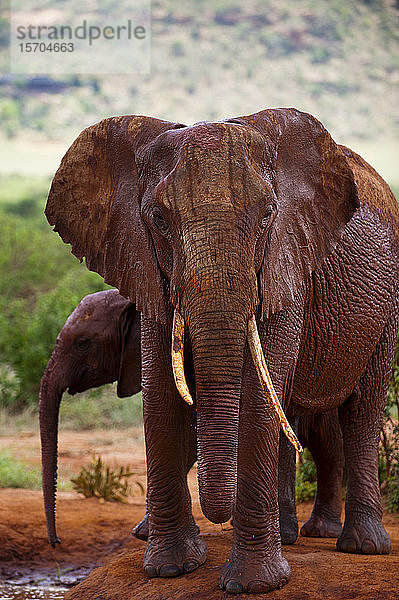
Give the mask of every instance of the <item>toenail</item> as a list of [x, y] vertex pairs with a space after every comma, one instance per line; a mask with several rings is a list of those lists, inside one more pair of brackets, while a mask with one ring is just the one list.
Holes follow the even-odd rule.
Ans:
[[229, 581], [226, 585], [226, 590], [228, 593], [237, 594], [242, 593], [243, 591], [243, 587], [240, 583], [233, 581]]
[[175, 577], [180, 574], [180, 572], [179, 568], [175, 565], [169, 564], [171, 565], [164, 565], [160, 567], [159, 573], [160, 577]]
[[362, 545], [362, 547], [361, 549], [363, 553], [368, 554], [376, 554], [376, 548], [374, 543], [370, 540], [365, 540]]
[[270, 591], [270, 587], [269, 586], [266, 582], [258, 581], [253, 581], [248, 584], [248, 592], [251, 593], [256, 594]]
[[156, 577], [157, 577], [157, 572], [155, 568], [151, 565], [148, 565], [144, 567], [144, 570], [147, 576], [151, 578]]
[[199, 565], [197, 561], [193, 560], [188, 560], [184, 563], [183, 568], [185, 573], [189, 573], [193, 571], [198, 568]]

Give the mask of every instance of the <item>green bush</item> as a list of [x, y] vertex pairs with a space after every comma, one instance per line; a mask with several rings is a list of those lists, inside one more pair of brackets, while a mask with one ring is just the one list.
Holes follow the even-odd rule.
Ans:
[[15, 488], [38, 489], [41, 487], [41, 476], [40, 469], [31, 467], [30, 466], [11, 457], [7, 451], [0, 451], [0, 488], [9, 487]]
[[389, 512], [399, 512], [399, 476], [391, 477], [388, 483], [387, 496], [387, 504]]
[[391, 512], [399, 511], [399, 342], [396, 349], [388, 392], [386, 408], [385, 406], [379, 453], [379, 477], [381, 488], [386, 505]]
[[42, 374], [50, 355], [58, 333], [70, 313], [84, 296], [107, 287], [98, 275], [90, 272], [70, 255], [70, 249], [51, 231], [50, 227], [37, 227], [33, 219], [24, 219], [17, 215], [11, 215], [2, 210], [0, 214], [0, 405], [19, 409], [29, 404], [36, 403]]
[[[90, 464], [88, 468], [82, 467], [79, 475], [71, 480], [74, 490], [83, 494], [86, 498], [95, 497], [108, 501], [125, 501], [130, 494], [131, 490], [129, 479], [135, 474], [130, 471], [130, 466], [117, 468], [114, 471], [110, 466], [105, 464], [100, 457], [93, 456]], [[136, 483], [144, 495], [144, 489], [140, 481]]]

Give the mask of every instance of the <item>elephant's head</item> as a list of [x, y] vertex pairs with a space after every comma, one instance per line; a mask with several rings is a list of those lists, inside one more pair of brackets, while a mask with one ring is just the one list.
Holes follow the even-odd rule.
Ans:
[[118, 380], [117, 391], [119, 397], [129, 396], [139, 392], [141, 387], [140, 314], [135, 310], [135, 306], [123, 297], [115, 290], [109, 290], [86, 296], [71, 314], [60, 332], [48, 364], [42, 377], [39, 396], [40, 420], [40, 429], [42, 442], [43, 486], [47, 524], [50, 540], [53, 544], [57, 539], [54, 522], [57, 463], [57, 441], [58, 417], [61, 398], [65, 390], [72, 394]]
[[202, 122], [190, 127], [141, 116], [108, 118], [82, 132], [66, 154], [52, 184], [45, 215], [79, 259], [86, 257], [87, 265], [131, 300], [144, 315], [166, 324], [175, 311], [173, 349], [175, 376], [182, 395], [191, 402], [181, 369], [181, 335], [185, 325], [192, 348], [196, 387], [199, 485], [203, 512], [214, 523], [228, 520], [235, 497], [241, 376], [245, 343], [249, 340], [259, 373], [267, 381], [265, 363], [256, 339], [255, 312], [263, 320], [295, 301], [312, 273], [332, 250], [358, 205], [356, 186], [345, 157], [322, 125], [314, 117], [293, 109], [276, 109], [217, 123]]

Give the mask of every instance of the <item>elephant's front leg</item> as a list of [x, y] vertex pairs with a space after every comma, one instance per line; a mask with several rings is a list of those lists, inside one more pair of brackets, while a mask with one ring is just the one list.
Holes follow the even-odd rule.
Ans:
[[[189, 452], [187, 457], [186, 472], [187, 476], [197, 459], [196, 425], [196, 419], [194, 414], [193, 418], [190, 424], [190, 443]], [[136, 525], [134, 527], [131, 532], [134, 537], [143, 541], [147, 541], [149, 533], [148, 510], [146, 502], [146, 511], [144, 516], [142, 520]], [[199, 533], [199, 528], [200, 527], [196, 526], [198, 531]]]
[[247, 352], [244, 366], [243, 383], [243, 391], [240, 409], [240, 421], [238, 463], [237, 496], [233, 519], [234, 530], [232, 551], [228, 560], [222, 568], [220, 587], [231, 593], [260, 593], [283, 587], [288, 582], [290, 575], [290, 567], [282, 555], [279, 526], [278, 491], [278, 461], [279, 427], [276, 416], [267, 404], [259, 384], [251, 358]]
[[[298, 524], [296, 508], [296, 453], [295, 449], [282, 431], [280, 433], [278, 478], [279, 492], [278, 496], [279, 500], [279, 515], [281, 544], [294, 544], [298, 536]], [[297, 426], [299, 418], [295, 417], [290, 419], [291, 426], [297, 431]]]
[[144, 558], [144, 570], [149, 577], [170, 577], [192, 571], [205, 562], [207, 555], [206, 543], [201, 539], [191, 511], [191, 500], [187, 483], [187, 457], [190, 445], [190, 412], [192, 408], [187, 406], [177, 392], [173, 379], [170, 354], [171, 328], [157, 324], [152, 320], [142, 317], [142, 382], [148, 482], [147, 497], [149, 521], [149, 535]]

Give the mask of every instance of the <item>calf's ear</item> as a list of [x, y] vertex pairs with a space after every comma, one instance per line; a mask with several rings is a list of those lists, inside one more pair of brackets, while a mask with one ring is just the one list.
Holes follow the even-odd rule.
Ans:
[[120, 398], [131, 396], [137, 393], [141, 390], [141, 338], [140, 315], [136, 310], [132, 303], [124, 312], [121, 318], [120, 327], [121, 347], [120, 364], [117, 387], [117, 394]]

